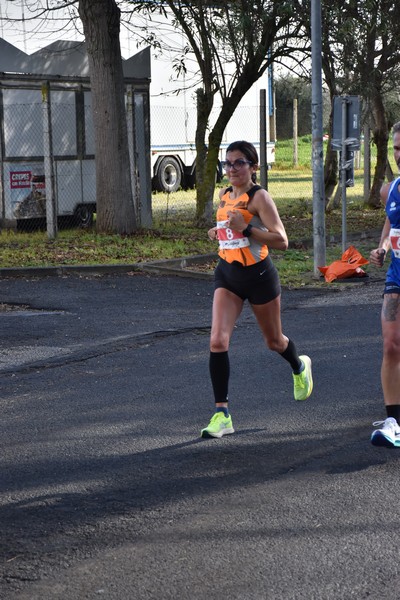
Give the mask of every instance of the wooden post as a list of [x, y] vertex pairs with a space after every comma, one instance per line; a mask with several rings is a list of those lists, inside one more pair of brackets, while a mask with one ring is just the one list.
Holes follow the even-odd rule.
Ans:
[[371, 172], [370, 149], [370, 128], [367, 122], [364, 127], [364, 202], [368, 202], [369, 197], [370, 193], [371, 183]]
[[298, 167], [298, 102], [296, 97], [293, 101], [293, 165]]

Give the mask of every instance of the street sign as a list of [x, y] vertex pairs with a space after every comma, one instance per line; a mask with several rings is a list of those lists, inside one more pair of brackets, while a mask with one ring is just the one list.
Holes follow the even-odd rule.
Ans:
[[[344, 140], [347, 149], [352, 151], [360, 149], [360, 101], [359, 96], [335, 96], [333, 110], [333, 126], [331, 146], [333, 150], [341, 151], [343, 146]], [[342, 109], [344, 101], [346, 105], [346, 116], [345, 125], [343, 128], [343, 111]]]

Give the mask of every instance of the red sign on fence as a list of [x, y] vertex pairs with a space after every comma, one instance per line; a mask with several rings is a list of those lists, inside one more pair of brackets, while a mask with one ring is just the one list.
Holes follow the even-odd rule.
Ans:
[[31, 188], [31, 184], [32, 172], [30, 171], [15, 171], [10, 173], [10, 185], [11, 189]]

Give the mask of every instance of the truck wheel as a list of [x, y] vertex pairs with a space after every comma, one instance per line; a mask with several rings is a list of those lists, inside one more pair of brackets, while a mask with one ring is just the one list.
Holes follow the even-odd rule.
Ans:
[[181, 185], [182, 175], [181, 167], [176, 159], [172, 157], [165, 157], [160, 163], [157, 169], [156, 178], [156, 186], [159, 191], [167, 192], [169, 193], [177, 191]]
[[[185, 179], [185, 184], [184, 189], [194, 189], [196, 186], [196, 170], [194, 169], [191, 174], [186, 176]], [[220, 183], [222, 180], [220, 168], [219, 169], [218, 164], [216, 168], [215, 179], [215, 183]]]
[[76, 209], [74, 213], [74, 220], [77, 226], [81, 228], [87, 228], [92, 226], [93, 222], [93, 215], [95, 211], [93, 205], [84, 204], [83, 205], [79, 205]]

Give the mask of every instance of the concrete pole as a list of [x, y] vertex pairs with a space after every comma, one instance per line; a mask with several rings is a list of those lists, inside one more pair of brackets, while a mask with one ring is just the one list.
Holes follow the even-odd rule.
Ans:
[[47, 232], [49, 239], [54, 239], [57, 234], [57, 201], [55, 189], [54, 158], [53, 152], [52, 137], [51, 103], [50, 94], [50, 87], [48, 81], [42, 85], [43, 128], [44, 164], [46, 203], [46, 214]]
[[311, 31], [312, 53], [312, 168], [313, 190], [313, 237], [314, 259], [314, 276], [321, 276], [317, 266], [325, 266], [326, 260], [325, 214], [324, 174], [323, 163], [323, 109], [322, 86], [322, 58], [321, 54], [322, 50], [321, 35], [321, 0], [311, 0]]

